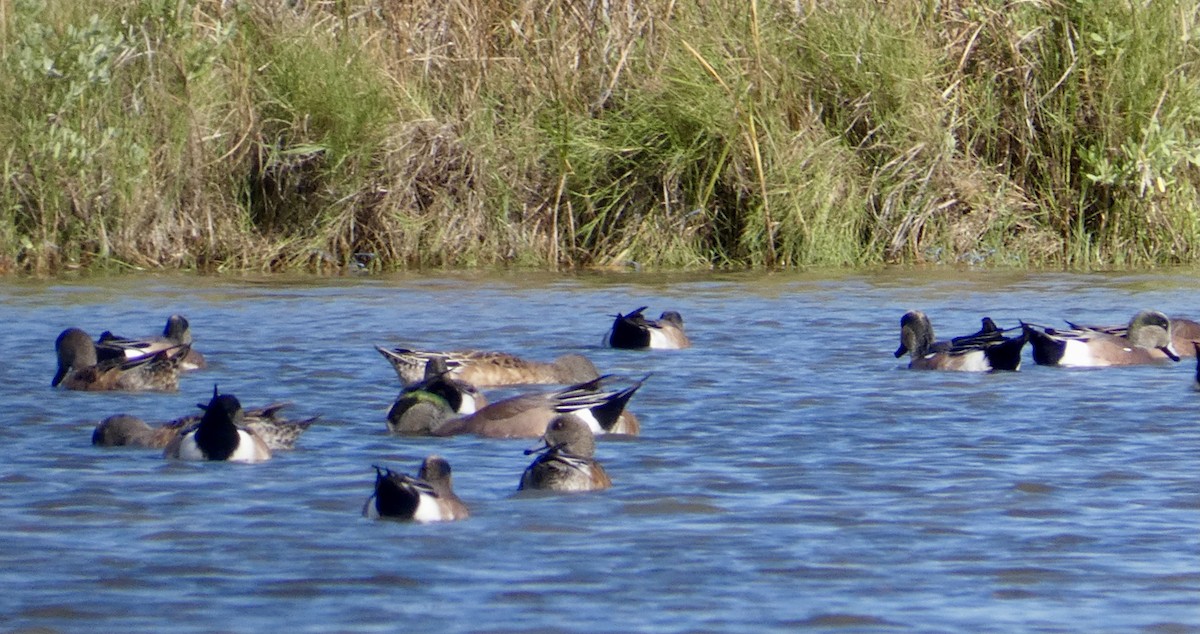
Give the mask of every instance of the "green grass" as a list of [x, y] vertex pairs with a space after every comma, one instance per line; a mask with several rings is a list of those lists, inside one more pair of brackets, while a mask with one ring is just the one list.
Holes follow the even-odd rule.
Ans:
[[623, 5], [476, 0], [462, 2], [234, 4], [212, 0], [11, 1], [0, 3], [0, 136], [9, 140], [0, 156], [0, 271], [52, 273], [68, 269], [332, 270], [357, 261], [377, 270], [417, 267], [517, 267], [640, 266], [664, 268], [858, 266], [889, 262], [1090, 268], [1195, 263], [1200, 257], [1200, 9], [1178, 0], [1150, 4], [1105, 0], [1000, 5], [992, 1], [675, 2], [660, 0]]

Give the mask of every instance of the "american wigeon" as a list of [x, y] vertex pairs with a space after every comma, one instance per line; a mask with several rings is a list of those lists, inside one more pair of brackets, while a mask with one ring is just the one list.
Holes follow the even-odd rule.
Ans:
[[131, 360], [117, 359], [98, 361], [96, 346], [86, 332], [78, 328], [68, 328], [59, 335], [55, 343], [58, 360], [58, 369], [51, 385], [73, 390], [96, 391], [176, 391], [178, 387], [179, 365], [188, 344]]
[[625, 315], [617, 314], [611, 327], [605, 338], [605, 342], [613, 348], [634, 349], [680, 349], [690, 347], [690, 341], [684, 331], [683, 320], [679, 312], [673, 311], [663, 312], [658, 320], [650, 320], [644, 317], [643, 312], [647, 307], [643, 306]]
[[[101, 360], [116, 358], [134, 359], [164, 351], [171, 355], [178, 354], [185, 355], [180, 364], [180, 370], [194, 370], [206, 367], [206, 360], [203, 354], [193, 347], [193, 339], [188, 320], [180, 314], [173, 314], [168, 319], [161, 336], [152, 336], [139, 338], [123, 337], [108, 331], [102, 333], [96, 343], [98, 355]], [[188, 348], [182, 348], [182, 344], [187, 344]]]
[[[201, 415], [188, 415], [160, 425], [152, 426], [142, 419], [126, 414], [119, 414], [103, 419], [93, 431], [92, 444], [99, 446], [129, 446], [156, 449], [162, 449], [183, 432], [190, 431], [201, 421]], [[243, 427], [259, 435], [271, 450], [293, 450], [297, 439], [316, 421], [317, 417], [296, 421], [288, 420], [278, 413], [288, 403], [276, 403], [264, 407], [244, 409], [242, 423]]]
[[475, 386], [453, 377], [449, 372], [444, 358], [434, 357], [427, 362], [424, 379], [403, 389], [390, 409], [387, 416], [388, 427], [393, 433], [426, 435], [443, 422], [456, 416], [472, 414], [487, 405], [487, 399]]
[[492, 403], [472, 415], [448, 420], [432, 430], [433, 435], [446, 436], [471, 433], [486, 437], [505, 438], [535, 438], [543, 434], [547, 426], [558, 414], [572, 413], [598, 434], [624, 434], [635, 435], [641, 430], [637, 419], [625, 410], [627, 403], [644, 382], [644, 378], [625, 388], [618, 390], [601, 390], [601, 384], [612, 377], [607, 375], [591, 381], [571, 386], [555, 392], [524, 394]]
[[435, 522], [461, 520], [469, 517], [469, 510], [453, 491], [450, 465], [443, 457], [432, 455], [423, 460], [417, 478], [382, 467], [375, 466], [376, 472], [375, 488], [364, 504], [363, 515], [372, 518], [382, 517], [421, 522]]
[[1196, 354], [1195, 342], [1200, 341], [1200, 322], [1191, 319], [1180, 317], [1171, 317], [1172, 344], [1179, 356], [1191, 356]]
[[1022, 323], [1032, 348], [1034, 361], [1040, 365], [1075, 367], [1104, 367], [1161, 363], [1169, 360], [1178, 361], [1179, 357], [1173, 346], [1170, 320], [1159, 311], [1142, 310], [1134, 316], [1127, 327], [1127, 336], [1120, 337], [1096, 330], [1086, 329], [1072, 329], [1060, 330]]
[[547, 427], [540, 446], [526, 451], [526, 455], [540, 453], [523, 473], [518, 488], [520, 490], [535, 489], [570, 492], [608, 489], [613, 484], [601, 464], [594, 459], [595, 447], [594, 437], [587, 425], [570, 413], [555, 417]]
[[430, 435], [436, 428], [457, 416], [444, 399], [428, 392], [418, 390], [402, 393], [389, 409], [386, 419], [389, 431], [394, 434], [413, 435]]
[[[1200, 323], [1187, 318], [1169, 316], [1172, 343], [1172, 347], [1179, 357], [1191, 357], [1195, 355], [1194, 341], [1200, 340]], [[1067, 321], [1071, 329], [1080, 330], [1095, 330], [1119, 337], [1127, 337], [1128, 325], [1112, 326], [1083, 326]]]
[[493, 387], [532, 384], [572, 384], [587, 381], [600, 376], [592, 362], [582, 355], [576, 354], [563, 355], [549, 363], [530, 360], [503, 352], [481, 351], [434, 352], [376, 346], [377, 350], [389, 361], [403, 384], [407, 385], [423, 380], [426, 366], [430, 359], [442, 358], [453, 377], [479, 387]]
[[981, 330], [977, 333], [940, 342], [936, 341], [932, 324], [923, 312], [914, 310], [907, 313], [901, 319], [901, 344], [894, 354], [898, 358], [907, 352], [911, 359], [908, 367], [913, 369], [986, 372], [996, 370], [1019, 371], [1021, 359], [1021, 351], [1026, 342], [1024, 331], [1019, 337], [1007, 338], [989, 317], [983, 317]]
[[252, 463], [271, 459], [271, 452], [263, 438], [254, 432], [243, 428], [244, 412], [238, 399], [233, 394], [219, 394], [214, 386], [214, 393], [198, 425], [193, 429], [183, 432], [168, 444], [164, 451], [164, 457], [171, 459], [202, 461], [227, 461]]

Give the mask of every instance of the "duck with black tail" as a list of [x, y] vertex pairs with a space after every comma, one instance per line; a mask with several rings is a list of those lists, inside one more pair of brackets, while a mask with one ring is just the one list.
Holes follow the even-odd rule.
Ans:
[[606, 334], [604, 343], [612, 348], [635, 349], [683, 349], [691, 346], [690, 340], [684, 331], [682, 315], [675, 311], [664, 311], [658, 320], [647, 319], [642, 312], [648, 307], [642, 306], [630, 313], [616, 315], [612, 326]]
[[431, 455], [422, 463], [417, 478], [375, 465], [376, 475], [375, 489], [364, 505], [363, 516], [370, 518], [388, 518], [413, 521], [422, 523], [461, 520], [469, 517], [469, 509], [453, 491], [450, 465], [448, 461], [438, 455]]
[[215, 384], [213, 394], [197, 427], [179, 436], [165, 448], [164, 457], [171, 459], [198, 461], [225, 461], [251, 463], [264, 461], [271, 458], [271, 452], [263, 439], [255, 433], [240, 426], [244, 419], [244, 412], [238, 399], [233, 394], [220, 394]]

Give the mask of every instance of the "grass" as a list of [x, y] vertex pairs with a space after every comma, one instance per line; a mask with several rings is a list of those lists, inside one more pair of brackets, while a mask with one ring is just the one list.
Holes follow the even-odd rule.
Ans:
[[0, 0], [0, 135], [10, 140], [0, 158], [0, 271], [44, 273], [73, 269], [333, 270], [352, 263], [373, 268], [642, 266], [664, 268], [855, 266], [887, 262], [1090, 268], [1195, 263], [1200, 257], [1200, 8], [1183, 1], [1054, 0], [879, 3], [873, 0], [550, 3], [532, 1], [231, 3], [214, 0], [65, 1]]

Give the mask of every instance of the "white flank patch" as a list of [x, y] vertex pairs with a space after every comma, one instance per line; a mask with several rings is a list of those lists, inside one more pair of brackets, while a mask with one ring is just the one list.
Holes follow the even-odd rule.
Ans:
[[649, 343], [649, 348], [654, 349], [672, 349], [676, 347], [674, 343], [660, 328], [650, 328], [649, 331], [650, 336]]
[[207, 459], [204, 453], [195, 442], [195, 431], [185, 435], [181, 442], [178, 451], [178, 458], [184, 460], [202, 461]]
[[238, 445], [234, 452], [228, 457], [227, 461], [251, 463], [269, 459], [269, 455], [259, 455], [257, 445], [254, 438], [248, 432], [238, 429]]
[[1073, 339], [1066, 339], [1062, 357], [1059, 362], [1059, 366], [1078, 367], [1098, 367], [1109, 366], [1109, 363], [1095, 357], [1090, 348], [1085, 341]]
[[475, 413], [478, 409], [475, 396], [469, 393], [463, 392], [459, 409], [456, 413], [463, 415], [467, 415]]
[[375, 502], [376, 496], [373, 494], [369, 496], [364, 504], [363, 511], [363, 516], [370, 519], [377, 519], [380, 517], [378, 511], [375, 506]]
[[603, 429], [591, 410], [589, 409], [581, 409], [570, 412], [587, 425], [593, 434], [601, 434], [605, 433]]
[[418, 496], [418, 503], [413, 515], [413, 521], [425, 523], [426, 522], [437, 522], [447, 519], [443, 514], [437, 499], [423, 493]]
[[961, 356], [962, 364], [958, 369], [961, 371], [974, 372], [987, 372], [992, 370], [991, 364], [982, 350], [976, 350], [967, 353]]

